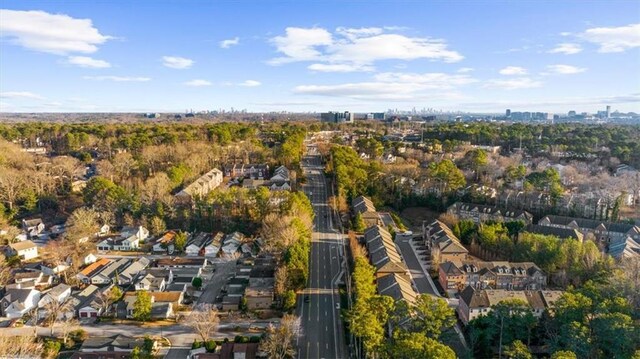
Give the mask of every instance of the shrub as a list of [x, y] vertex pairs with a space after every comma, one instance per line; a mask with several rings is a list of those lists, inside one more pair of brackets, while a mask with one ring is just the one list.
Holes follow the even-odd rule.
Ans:
[[192, 349], [197, 349], [202, 347], [202, 342], [200, 342], [196, 340], [194, 340], [194, 342], [192, 344]]
[[261, 337], [259, 336], [252, 336], [249, 338], [249, 342], [252, 343], [259, 343], [261, 341]]
[[215, 352], [215, 350], [217, 346], [217, 344], [215, 340], [209, 340], [205, 342], [205, 347], [208, 353], [209, 352]]
[[234, 343], [245, 343], [249, 342], [249, 339], [247, 337], [240, 335], [236, 335], [234, 339]]
[[192, 283], [193, 287], [199, 290], [202, 287], [203, 281], [201, 277], [195, 277], [194, 279], [193, 277]]
[[85, 330], [81, 329], [78, 329], [71, 332], [70, 331], [69, 338], [72, 340], [76, 342], [82, 342], [86, 340], [87, 336], [87, 334]]
[[47, 339], [44, 343], [44, 357], [47, 358], [53, 358], [57, 357], [58, 353], [59, 352], [61, 348], [61, 344], [59, 341]]

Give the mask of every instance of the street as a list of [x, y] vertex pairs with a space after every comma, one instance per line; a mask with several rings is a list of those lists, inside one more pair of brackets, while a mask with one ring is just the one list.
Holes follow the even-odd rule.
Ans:
[[343, 244], [342, 235], [335, 230], [332, 221], [331, 209], [328, 205], [327, 185], [320, 156], [312, 153], [303, 159], [303, 170], [307, 180], [303, 187], [304, 191], [310, 199], [313, 206], [315, 215], [310, 258], [308, 286], [306, 290], [298, 296], [297, 314], [301, 320], [302, 333], [298, 339], [298, 358], [345, 358], [349, 356], [345, 344], [339, 305], [340, 301], [337, 281], [345, 273], [341, 272], [341, 262], [343, 255]]

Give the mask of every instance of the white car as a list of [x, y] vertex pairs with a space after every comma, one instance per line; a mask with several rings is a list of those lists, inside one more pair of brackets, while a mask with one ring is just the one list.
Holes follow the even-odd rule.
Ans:
[[340, 303], [336, 303], [336, 309], [340, 309]]

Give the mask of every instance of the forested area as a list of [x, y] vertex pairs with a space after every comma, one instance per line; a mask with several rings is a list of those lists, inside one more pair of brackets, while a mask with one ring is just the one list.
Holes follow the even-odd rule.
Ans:
[[[546, 312], [539, 318], [534, 317], [527, 304], [518, 300], [504, 301], [496, 305], [490, 313], [472, 320], [467, 328], [467, 334], [475, 356], [480, 358], [491, 357], [501, 348], [504, 356], [522, 358], [533, 358], [532, 353], [552, 353], [552, 358], [637, 358], [640, 354], [638, 347], [640, 339], [639, 313], [637, 303], [630, 302], [624, 290], [633, 285], [637, 302], [639, 279], [628, 278], [629, 274], [617, 270], [603, 278], [588, 281], [578, 288], [571, 288], [558, 299], [552, 312]], [[636, 258], [635, 267], [639, 265]], [[513, 356], [509, 356], [509, 352], [513, 352]]]

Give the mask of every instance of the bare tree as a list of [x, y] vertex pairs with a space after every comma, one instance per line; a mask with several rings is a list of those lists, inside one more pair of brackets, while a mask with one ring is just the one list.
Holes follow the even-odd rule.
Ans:
[[67, 229], [66, 236], [73, 241], [77, 241], [81, 238], [91, 236], [97, 232], [99, 228], [99, 224], [98, 220], [99, 216], [95, 210], [88, 208], [82, 207], [75, 210], [67, 220], [65, 225]]
[[296, 353], [295, 346], [295, 341], [300, 332], [300, 322], [299, 318], [293, 315], [286, 314], [283, 317], [278, 327], [270, 325], [267, 330], [267, 336], [263, 343], [263, 347], [270, 359], [284, 359], [290, 357], [294, 357]]
[[285, 266], [281, 266], [276, 270], [275, 274], [275, 278], [274, 291], [277, 297], [283, 295], [287, 287], [288, 279], [288, 271], [286, 267]]
[[211, 334], [214, 333], [219, 323], [218, 311], [210, 305], [204, 305], [199, 308], [194, 310], [186, 319], [185, 324], [194, 330], [195, 333], [201, 337], [202, 341], [205, 341], [210, 338]]
[[44, 309], [46, 313], [46, 321], [50, 329], [50, 336], [53, 336], [54, 332], [54, 326], [61, 317], [64, 318], [64, 314], [71, 309], [71, 301], [66, 301], [60, 302], [54, 298], [53, 298], [45, 304]]
[[80, 322], [76, 319], [72, 317], [68, 318], [66, 318], [62, 321], [60, 322], [61, 336], [63, 340], [63, 344], [66, 345], [69, 337], [69, 334], [80, 326]]
[[8, 265], [6, 265], [6, 258], [4, 254], [0, 252], [0, 286], [3, 286], [7, 284], [11, 278], [11, 271]]
[[37, 341], [37, 339], [31, 336], [8, 336], [0, 335], [0, 358], [25, 358], [40, 357], [43, 352], [43, 346], [42, 342]]

